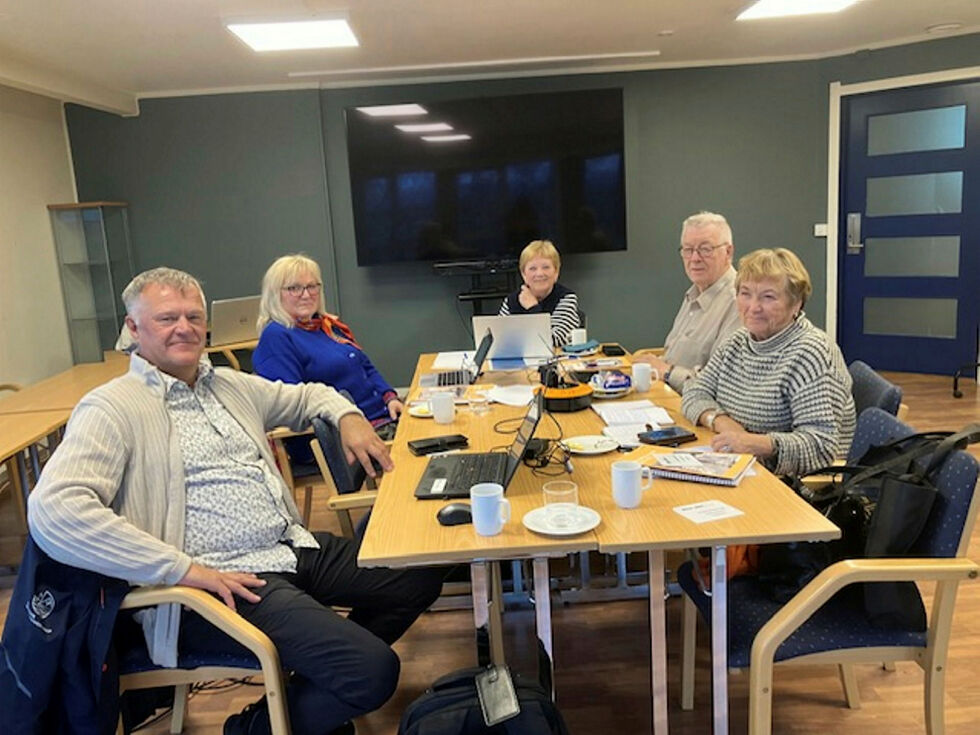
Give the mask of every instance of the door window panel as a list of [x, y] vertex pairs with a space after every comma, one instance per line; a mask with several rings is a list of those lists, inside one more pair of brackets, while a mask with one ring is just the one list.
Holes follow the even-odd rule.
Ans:
[[911, 215], [955, 213], [961, 212], [963, 173], [959, 171], [871, 178], [866, 180], [866, 215], [871, 216]]
[[871, 335], [905, 336], [955, 339], [956, 333], [957, 299], [921, 298], [893, 298], [869, 297], [864, 299], [864, 333]]
[[963, 148], [965, 144], [966, 105], [947, 107], [873, 116], [868, 119], [867, 154], [871, 156], [923, 151]]
[[869, 277], [959, 277], [960, 236], [928, 236], [927, 237], [867, 238], [865, 242], [864, 276]]

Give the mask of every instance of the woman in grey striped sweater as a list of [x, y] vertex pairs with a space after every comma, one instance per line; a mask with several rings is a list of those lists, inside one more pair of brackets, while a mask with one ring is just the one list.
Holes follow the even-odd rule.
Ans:
[[560, 255], [550, 240], [535, 240], [526, 246], [520, 255], [519, 267], [523, 282], [519, 289], [505, 298], [499, 310], [500, 316], [542, 313], [549, 313], [553, 345], [557, 347], [568, 343], [573, 329], [580, 327], [578, 303], [576, 294], [568, 288], [557, 282], [561, 264]]
[[701, 424], [718, 433], [712, 440], [714, 450], [756, 454], [774, 473], [785, 475], [802, 474], [829, 464], [833, 459], [847, 455], [856, 422], [850, 379], [841, 351], [822, 330], [810, 323], [802, 309], [812, 290], [809, 274], [797, 256], [787, 249], [760, 249], [741, 258], [736, 279], [736, 300], [743, 326], [715, 351], [697, 378], [685, 388], [682, 404], [683, 413], [693, 422]]

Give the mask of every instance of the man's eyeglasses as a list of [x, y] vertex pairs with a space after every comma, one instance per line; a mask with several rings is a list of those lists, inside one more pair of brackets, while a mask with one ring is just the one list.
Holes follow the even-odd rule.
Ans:
[[715, 250], [724, 246], [728, 243], [723, 243], [721, 244], [712, 246], [704, 245], [700, 245], [696, 248], [684, 247], [680, 247], [678, 251], [683, 259], [688, 260], [692, 258], [696, 252], [702, 259], [706, 259], [712, 256]]
[[297, 297], [302, 296], [304, 292], [308, 292], [311, 296], [315, 296], [319, 294], [322, 284], [318, 283], [306, 285], [295, 284], [283, 287], [283, 290], [287, 291], [291, 296]]

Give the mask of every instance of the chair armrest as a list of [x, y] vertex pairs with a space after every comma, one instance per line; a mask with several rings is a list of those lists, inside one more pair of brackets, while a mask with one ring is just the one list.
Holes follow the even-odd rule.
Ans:
[[905, 559], [890, 558], [886, 559], [854, 559], [837, 562], [824, 570], [802, 589], [761, 628], [752, 645], [750, 666], [754, 667], [772, 659], [779, 645], [843, 587], [859, 582], [938, 581], [959, 581], [978, 578], [980, 566], [968, 558], [943, 558]]
[[342, 495], [332, 495], [327, 500], [327, 505], [328, 509], [335, 511], [353, 510], [373, 507], [376, 501], [378, 491], [360, 491], [360, 492]]
[[636, 356], [640, 355], [649, 354], [657, 356], [661, 356], [665, 352], [665, 348], [661, 346], [662, 347], [645, 348], [639, 349], [632, 352], [632, 356]]
[[277, 650], [268, 636], [228, 607], [223, 602], [203, 590], [180, 585], [135, 588], [126, 595], [121, 604], [120, 609], [131, 609], [171, 603], [180, 604], [190, 609], [253, 652], [265, 670], [267, 664], [277, 670], [280, 666]]
[[[806, 487], [814, 490], [823, 488], [830, 484], [833, 480], [833, 475], [829, 474], [823, 474], [819, 475], [811, 475], [806, 477], [800, 478], [800, 482]], [[847, 463], [841, 459], [836, 459], [831, 464], [835, 466], [843, 466]]]
[[285, 426], [279, 426], [267, 432], [267, 436], [272, 440], [288, 438], [299, 436], [312, 435], [312, 428], [297, 432]]

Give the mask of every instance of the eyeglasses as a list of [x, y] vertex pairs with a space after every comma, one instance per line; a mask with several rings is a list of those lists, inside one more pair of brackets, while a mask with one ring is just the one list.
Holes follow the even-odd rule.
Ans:
[[318, 283], [306, 285], [295, 284], [283, 287], [283, 290], [288, 292], [292, 296], [297, 297], [302, 296], [304, 292], [308, 292], [312, 296], [316, 296], [319, 294], [322, 284]]
[[683, 259], [687, 260], [691, 259], [696, 252], [702, 259], [706, 259], [712, 256], [715, 250], [724, 246], [728, 243], [723, 243], [721, 244], [712, 246], [704, 245], [700, 245], [696, 248], [684, 247], [680, 247], [678, 251]]

